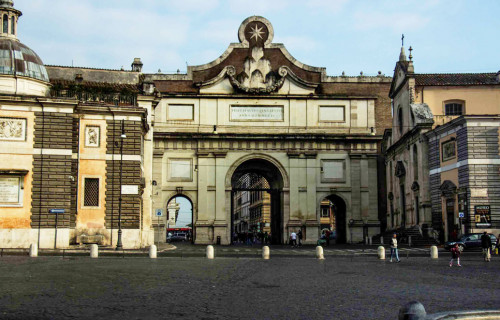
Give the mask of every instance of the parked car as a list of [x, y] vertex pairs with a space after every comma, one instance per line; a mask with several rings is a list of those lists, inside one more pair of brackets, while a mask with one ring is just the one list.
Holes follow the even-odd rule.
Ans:
[[185, 233], [174, 233], [173, 235], [169, 236], [167, 236], [167, 242], [185, 241], [187, 241], [187, 234]]
[[[456, 241], [450, 241], [446, 242], [444, 246], [445, 250], [449, 250], [458, 243], [459, 250], [461, 251], [468, 250], [476, 248], [477, 249], [481, 248], [481, 237], [484, 233], [473, 233], [471, 234], [466, 234], [460, 237], [460, 239]], [[492, 234], [487, 234], [490, 236], [493, 250], [494, 251], [497, 238]]]

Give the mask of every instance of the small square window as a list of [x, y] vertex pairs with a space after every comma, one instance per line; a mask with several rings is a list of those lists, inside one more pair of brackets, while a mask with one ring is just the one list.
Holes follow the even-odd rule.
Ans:
[[449, 103], [445, 104], [445, 115], [449, 115], [451, 116], [458, 115], [462, 115], [463, 113], [463, 104], [459, 103]]
[[98, 207], [99, 205], [99, 178], [85, 178], [84, 181], [84, 206], [87, 207]]

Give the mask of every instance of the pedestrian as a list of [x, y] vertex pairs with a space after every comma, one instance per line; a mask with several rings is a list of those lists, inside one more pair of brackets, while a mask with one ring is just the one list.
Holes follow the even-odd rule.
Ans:
[[290, 244], [293, 246], [291, 247], [296, 247], [297, 234], [293, 231], [292, 232], [290, 236]]
[[500, 238], [500, 233], [497, 238], [496, 245], [496, 246], [495, 250], [497, 255], [499, 254]]
[[326, 245], [329, 246], [330, 244], [330, 234], [331, 234], [330, 230], [326, 230], [325, 235]]
[[458, 244], [454, 244], [456, 245], [450, 250], [452, 257], [450, 261], [449, 265], [451, 268], [453, 264], [453, 260], [456, 259], [457, 261], [457, 266], [460, 267], [461, 267], [460, 260], [460, 256], [461, 252], [460, 252]]
[[491, 258], [491, 249], [492, 245], [490, 236], [488, 235], [486, 231], [485, 231], [481, 237], [481, 245], [483, 252], [484, 257], [484, 261], [489, 262]]
[[400, 261], [398, 254], [398, 248], [397, 235], [395, 232], [391, 241], [390, 249], [391, 253], [390, 258], [390, 262], [392, 262], [393, 256], [394, 254], [396, 259], [397, 260], [395, 261], [399, 263]]
[[297, 234], [298, 238], [298, 245], [301, 246], [302, 244], [302, 240], [303, 236], [302, 231], [300, 228]]

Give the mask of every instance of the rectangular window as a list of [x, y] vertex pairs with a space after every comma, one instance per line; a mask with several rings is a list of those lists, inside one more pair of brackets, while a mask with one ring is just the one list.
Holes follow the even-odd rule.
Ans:
[[19, 176], [9, 175], [0, 175], [0, 206], [22, 206], [22, 190], [21, 185], [23, 177]]
[[83, 206], [86, 207], [99, 207], [99, 178], [85, 178], [84, 181], [84, 202]]
[[320, 106], [319, 109], [319, 121], [322, 122], [345, 122], [345, 107], [343, 106]]
[[322, 207], [321, 210], [321, 217], [328, 217], [330, 216], [330, 212], [329, 207]]
[[345, 178], [346, 164], [345, 160], [321, 160], [321, 178], [322, 182], [345, 182]]
[[451, 115], [449, 116], [458, 115], [462, 115], [463, 113], [463, 104], [459, 103], [449, 103], [445, 104], [445, 115]]
[[171, 104], [169, 104], [167, 108], [167, 120], [183, 120], [190, 121], [194, 120], [194, 105]]
[[453, 140], [449, 140], [442, 143], [442, 162], [444, 162], [452, 159], [456, 157], [456, 142], [453, 138]]

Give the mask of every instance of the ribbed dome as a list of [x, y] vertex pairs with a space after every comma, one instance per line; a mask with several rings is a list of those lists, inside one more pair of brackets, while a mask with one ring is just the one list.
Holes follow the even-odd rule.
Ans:
[[49, 78], [42, 61], [36, 53], [28, 47], [15, 39], [5, 38], [0, 38], [0, 74], [12, 75], [28, 77], [47, 82], [49, 82]]

